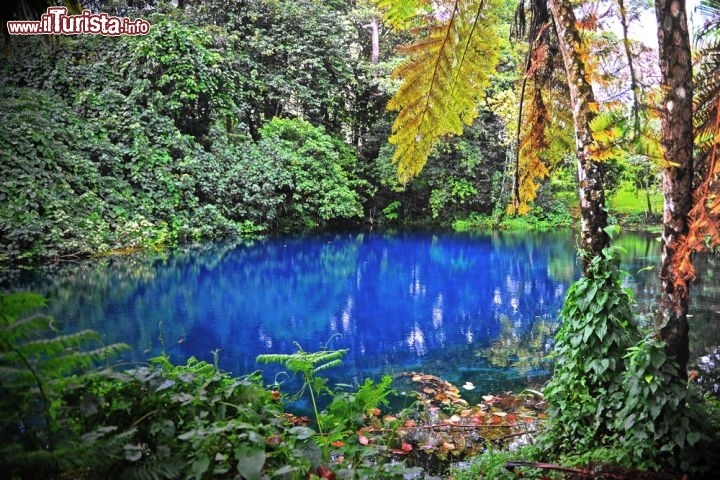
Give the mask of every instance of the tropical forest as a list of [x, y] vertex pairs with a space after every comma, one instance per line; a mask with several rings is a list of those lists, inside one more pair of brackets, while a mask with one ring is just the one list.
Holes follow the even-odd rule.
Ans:
[[258, 480], [383, 479], [687, 480], [720, 478], [720, 0], [3, 0], [0, 10], [0, 477], [8, 479]]

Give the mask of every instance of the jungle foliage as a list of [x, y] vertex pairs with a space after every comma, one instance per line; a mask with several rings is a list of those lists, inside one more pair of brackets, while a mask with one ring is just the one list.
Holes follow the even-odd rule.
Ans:
[[[3, 391], [2, 406], [7, 413], [0, 423], [0, 466], [7, 478], [123, 478], [146, 479], [179, 478], [284, 478], [367, 478], [371, 479], [436, 478], [431, 472], [443, 473], [450, 462], [493, 445], [497, 447], [540, 424], [544, 403], [538, 393], [514, 397], [486, 396], [483, 405], [471, 406], [461, 396], [457, 387], [437, 377], [410, 372], [396, 379], [396, 384], [406, 377], [408, 403], [396, 412], [388, 412], [388, 396], [398, 393], [390, 387], [394, 379], [387, 375], [377, 383], [369, 379], [357, 386], [343, 385], [329, 386], [321, 372], [340, 365], [344, 350], [298, 351], [293, 354], [265, 355], [257, 361], [282, 363], [290, 373], [301, 373], [305, 384], [297, 394], [281, 392], [284, 386], [277, 382], [265, 387], [260, 372], [236, 378], [209, 363], [190, 358], [185, 365], [174, 365], [166, 354], [151, 359], [146, 363], [123, 368], [110, 362], [126, 346], [110, 345], [87, 350], [87, 342], [99, 343], [96, 334], [90, 330], [67, 335], [56, 330], [54, 319], [36, 312], [45, 299], [32, 293], [0, 295], [0, 380]], [[287, 406], [307, 388], [313, 397], [315, 418], [294, 415]], [[329, 399], [321, 412], [314, 400], [321, 395]]]
[[555, 361], [554, 374], [545, 391], [549, 405], [550, 425], [541, 438], [543, 447], [561, 453], [579, 455], [583, 464], [608, 461], [645, 470], [669, 466], [685, 472], [693, 468], [707, 468], [713, 462], [702, 456], [712, 442], [715, 434], [704, 426], [703, 403], [694, 387], [676, 375], [677, 367], [667, 355], [663, 344], [652, 331], [643, 331], [632, 309], [633, 292], [621, 283], [627, 274], [619, 270], [621, 248], [607, 247], [603, 257], [595, 257], [590, 266], [592, 275], [581, 279], [569, 288], [561, 314], [562, 323], [555, 339], [553, 354]]
[[402, 34], [384, 31], [383, 61], [376, 65], [369, 63], [369, 36], [363, 26], [371, 12], [365, 2], [228, 2], [213, 0], [182, 9], [151, 1], [127, 5], [110, 1], [94, 2], [90, 7], [110, 14], [147, 17], [152, 26], [149, 36], [111, 38], [87, 36], [55, 38], [15, 37], [4, 42], [6, 53], [0, 66], [2, 82], [0, 141], [0, 262], [15, 264], [50, 258], [60, 259], [119, 249], [160, 247], [186, 240], [262, 232], [381, 223], [425, 221], [448, 224], [472, 211], [490, 212], [499, 188], [504, 157], [497, 145], [500, 118], [485, 110], [466, 138], [440, 143], [429, 161], [428, 171], [412, 184], [399, 183], [390, 155], [381, 148], [389, 134], [389, 121], [383, 107], [395, 87], [387, 78], [396, 46], [404, 40]]
[[[611, 37], [598, 36], [598, 12], [566, 1], [534, 2], [519, 103], [524, 103], [527, 84], [533, 89], [526, 112], [514, 110], [516, 88], [492, 70], [514, 71], [518, 64], [494, 26], [496, 16], [508, 21], [507, 5], [471, 0], [377, 2], [396, 31], [384, 31], [390, 48], [404, 43], [405, 63], [394, 57], [376, 65], [367, 61], [366, 2], [271, 1], [143, 2], [91, 1], [100, 11], [149, 18], [153, 30], [145, 37], [4, 40], [0, 110], [0, 263], [19, 263], [40, 258], [63, 258], [117, 249], [157, 247], [187, 239], [369, 223], [435, 219], [464, 228], [501, 225], [502, 206], [512, 202], [512, 212], [537, 214], [520, 226], [551, 226], [567, 222], [571, 210], [554, 196], [544, 209], [540, 181], [577, 159], [580, 189], [585, 276], [568, 293], [556, 346], [558, 361], [548, 392], [552, 428], [544, 439], [556, 454], [586, 452], [583, 462], [604, 459], [639, 468], [671, 467], [687, 471], [704, 464], [700, 454], [715, 440], [701, 428], [696, 398], [684, 382], [686, 356], [674, 354], [670, 340], [686, 344], [687, 335], [665, 335], [666, 344], [638, 330], [608, 242], [605, 177], [619, 176], [612, 163], [660, 156], [653, 138], [656, 116], [640, 116], [640, 96], [626, 29], [623, 44], [630, 66], [633, 109], [620, 111], [615, 101], [596, 101], [591, 83], [615, 89], [590, 51], [600, 46], [602, 61], [619, 55]], [[50, 474], [167, 477], [237, 474], [258, 479], [266, 468], [277, 476], [328, 477], [329, 443], [354, 467], [373, 469], [366, 452], [403, 455], [416, 447], [394, 436], [381, 449], [365, 450], [373, 441], [366, 433], [399, 430], [397, 419], [369, 420], [349, 441], [323, 435], [322, 424], [334, 426], [332, 434], [346, 435], [357, 427], [358, 409], [319, 411], [313, 395], [327, 392], [315, 364], [273, 356], [305, 377], [321, 436], [296, 419], [283, 419], [275, 394], [262, 388], [256, 375], [236, 380], [195, 359], [178, 368], [160, 356], [147, 368], [66, 378], [63, 374], [122, 347], [78, 350], [93, 334], [25, 340], [50, 321], [39, 316], [19, 322], [14, 300], [3, 298], [3, 386], [10, 394], [3, 397], [23, 425], [2, 425], [25, 449], [9, 443], [2, 460], [17, 477], [36, 467]], [[682, 323], [687, 312], [686, 282], [693, 278], [691, 252], [717, 246], [717, 180], [716, 141], [716, 92], [712, 85], [702, 87], [698, 127], [705, 145], [704, 178], [690, 211], [690, 192], [696, 185], [691, 162], [690, 88], [663, 88], [664, 171], [683, 180], [674, 187], [668, 183], [666, 201], [682, 196], [678, 227], [669, 240], [683, 239], [685, 251], [667, 243], [666, 267], [673, 266], [665, 293], [680, 290]], [[463, 407], [454, 387], [418, 374], [437, 402], [457, 409], [442, 426], [508, 417]], [[364, 411], [386, 400], [386, 380], [342, 398]], [[690, 86], [689, 45], [661, 54], [676, 62]], [[506, 153], [515, 149], [514, 199], [508, 194]], [[665, 13], [668, 32], [688, 32], [682, 15]], [[648, 193], [657, 169], [645, 159], [640, 167]], [[451, 434], [437, 450], [447, 454], [462, 450]], [[565, 151], [571, 144], [568, 111], [574, 112], [575, 154]], [[675, 133], [683, 133], [682, 153], [669, 154]], [[390, 108], [400, 112], [392, 125], [382, 108], [388, 98]], [[179, 409], [171, 419], [155, 416], [169, 404]], [[675, 70], [663, 68], [663, 80], [681, 80]], [[399, 146], [394, 154], [381, 146], [388, 137]], [[515, 112], [519, 119], [514, 144], [509, 138]], [[702, 64], [707, 82], [715, 70], [711, 61]], [[556, 74], [562, 52], [567, 78]], [[400, 466], [383, 478], [410, 473]], [[646, 110], [661, 102], [648, 94]], [[76, 452], [90, 448], [94, 454], [82, 459]], [[524, 23], [524, 1], [515, 19]], [[336, 351], [320, 360], [339, 361]], [[39, 305], [38, 298], [25, 297], [29, 306]], [[387, 78], [392, 68], [402, 84]], [[447, 139], [468, 129], [464, 138]], [[683, 117], [671, 128], [673, 114]]]

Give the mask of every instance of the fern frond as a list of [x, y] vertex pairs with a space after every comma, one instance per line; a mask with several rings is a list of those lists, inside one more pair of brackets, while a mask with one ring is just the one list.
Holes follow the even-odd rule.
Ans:
[[173, 457], [166, 459], [160, 459], [155, 457], [131, 466], [125, 469], [121, 476], [130, 480], [149, 480], [170, 479], [181, 478], [186, 466], [180, 459]]
[[542, 153], [546, 151], [550, 143], [545, 132], [551, 121], [540, 89], [534, 88], [526, 123], [527, 127], [526, 132], [520, 140], [516, 192], [514, 204], [508, 205], [508, 213], [515, 213], [522, 215], [529, 213], [530, 209], [530, 204], [536, 197], [536, 193], [543, 179], [549, 174], [549, 170], [541, 157]]
[[310, 362], [314, 364], [331, 361], [334, 360], [339, 359], [347, 353], [348, 349], [338, 349], [340, 350], [323, 351], [315, 352], [307, 354], [307, 357]]
[[85, 343], [99, 340], [99, 336], [96, 331], [88, 330], [84, 330], [72, 334], [60, 335], [50, 338], [45, 338], [34, 340], [19, 344], [19, 347], [25, 356], [30, 357], [58, 356], [63, 354], [67, 349], [77, 347]]
[[[0, 383], [17, 384], [27, 384], [33, 381], [32, 373], [24, 367], [12, 366], [0, 366]], [[8, 363], [16, 365], [20, 362], [20, 358], [18, 356], [9, 357]]]
[[[715, 142], [715, 121], [717, 113], [718, 99], [720, 99], [720, 82], [716, 73], [720, 70], [720, 38], [712, 38], [703, 45], [698, 56], [701, 60], [695, 80], [694, 97], [695, 106], [694, 111], [694, 121], [696, 129], [696, 143], [700, 151], [708, 152]], [[716, 31], [720, 30], [720, 25], [716, 24], [714, 27]]]
[[676, 287], [686, 289], [687, 283], [693, 281], [696, 277], [695, 270], [692, 260], [692, 254], [698, 252], [717, 252], [720, 248], [720, 193], [720, 139], [720, 97], [715, 108], [716, 116], [714, 122], [713, 134], [714, 138], [709, 153], [702, 183], [693, 191], [693, 207], [688, 214], [689, 232], [673, 245], [675, 251], [672, 268], [677, 274], [674, 280]]
[[383, 20], [396, 30], [406, 30], [422, 23], [422, 18], [432, 11], [430, 0], [371, 0], [375, 5], [383, 14]]
[[23, 316], [38, 308], [46, 306], [45, 298], [41, 295], [30, 292], [19, 292], [9, 295], [0, 295], [0, 321], [4, 324], [11, 324], [15, 319]]
[[57, 456], [52, 452], [42, 449], [30, 451], [23, 449], [21, 444], [12, 442], [5, 445], [0, 445], [0, 466], [4, 474], [11, 478], [38, 478], [39, 474], [46, 478], [55, 478], [59, 476], [61, 469]]
[[342, 365], [342, 361], [338, 359], [337, 359], [320, 365], [315, 368], [314, 367], [313, 373], [317, 373], [331, 368], [337, 367]]
[[483, 0], [458, 0], [449, 3], [448, 19], [443, 21], [443, 15], [429, 15], [424, 18], [425, 24], [417, 30], [423, 34], [417, 43], [400, 48], [407, 57], [405, 61], [392, 75], [396, 78], [401, 78], [403, 83], [388, 105], [388, 110], [399, 112], [393, 124], [390, 143], [397, 145], [393, 159], [398, 165], [398, 175], [401, 180], [406, 181], [421, 171], [434, 145], [444, 136], [461, 134], [465, 124], [470, 124], [477, 114], [477, 104], [484, 95], [483, 88], [488, 84], [490, 75], [497, 63], [500, 39], [494, 28], [494, 18], [490, 12], [490, 3]]
[[13, 322], [0, 327], [0, 331], [2, 342], [0, 342], [0, 351], [4, 350], [7, 346], [22, 340], [28, 340], [32, 338], [38, 338], [39, 336], [46, 335], [51, 332], [50, 323], [51, 319], [47, 316], [38, 315], [34, 315]]
[[110, 357], [131, 349], [127, 344], [117, 343], [98, 348], [90, 351], [74, 351], [61, 356], [53, 357], [45, 361], [42, 366], [44, 371], [50, 371], [56, 376], [71, 373], [79, 369], [87, 369], [95, 365], [96, 363], [105, 361]]
[[281, 364], [285, 364], [289, 360], [293, 358], [293, 354], [261, 354], [256, 357], [256, 362], [266, 364], [270, 364], [274, 363]]
[[123, 446], [132, 441], [136, 432], [135, 428], [117, 433], [117, 428], [112, 426], [103, 426], [90, 433], [83, 435], [80, 442], [73, 442], [60, 445], [53, 453], [59, 465], [66, 471], [77, 471], [88, 470], [97, 473], [107, 471], [123, 458]]

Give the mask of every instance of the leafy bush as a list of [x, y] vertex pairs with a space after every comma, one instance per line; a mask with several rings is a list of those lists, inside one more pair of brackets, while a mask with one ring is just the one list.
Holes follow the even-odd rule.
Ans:
[[363, 216], [358, 191], [362, 185], [354, 175], [354, 152], [322, 129], [299, 120], [273, 120], [262, 128], [256, 124], [257, 141], [252, 139], [244, 122], [249, 92], [243, 90], [246, 78], [238, 71], [242, 49], [214, 27], [185, 24], [168, 17], [156, 17], [150, 35], [139, 37], [101, 38], [63, 38], [60, 47], [50, 50], [38, 38], [24, 37], [13, 43], [14, 55], [0, 66], [3, 94], [0, 103], [0, 173], [4, 179], [0, 188], [0, 263], [21, 262], [36, 258], [59, 258], [120, 249], [161, 247], [181, 240], [243, 234], [276, 228], [289, 229], [312, 227]]
[[[542, 446], [556, 453], [574, 456], [576, 462], [613, 462], [630, 467], [645, 469], [670, 465], [684, 471], [706, 469], [710, 460], [702, 456], [712, 450], [708, 430], [702, 425], [700, 401], [693, 389], [678, 378], [676, 365], [666, 356], [663, 343], [651, 334], [645, 337], [635, 321], [631, 307], [633, 296], [632, 291], [622, 286], [623, 273], [619, 271], [620, 248], [610, 247], [605, 249], [602, 257], [595, 257], [589, 267], [588, 274], [570, 287], [561, 313], [562, 325], [557, 335], [554, 350], [556, 361], [554, 374], [546, 390], [550, 423], [541, 440]], [[701, 443], [705, 447], [696, 449]]]
[[322, 128], [313, 126], [302, 120], [290, 120], [274, 118], [260, 130], [261, 138], [260, 147], [264, 149], [268, 159], [289, 175], [287, 188], [277, 188], [276, 192], [284, 194], [282, 206], [284, 215], [281, 221], [281, 229], [293, 229], [323, 226], [333, 220], [361, 217], [363, 212], [358, 194], [354, 189], [358, 183], [352, 171], [355, 161], [353, 153], [346, 145], [326, 134]]
[[468, 463], [451, 468], [451, 475], [454, 480], [473, 480], [477, 479], [508, 480], [512, 480], [517, 479], [520, 475], [524, 478], [533, 479], [543, 479], [548, 478], [546, 472], [535, 469], [523, 469], [522, 474], [518, 472], [512, 472], [506, 468], [506, 463], [515, 460], [529, 460], [540, 457], [541, 453], [535, 446], [529, 445], [514, 451], [488, 449], [472, 458]]

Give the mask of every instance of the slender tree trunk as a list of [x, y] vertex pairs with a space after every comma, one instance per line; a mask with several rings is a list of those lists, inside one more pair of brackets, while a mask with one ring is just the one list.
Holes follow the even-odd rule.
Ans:
[[372, 17], [370, 25], [371, 29], [372, 52], [372, 56], [371, 58], [372, 64], [377, 64], [379, 59], [379, 31], [378, 20], [376, 17]]
[[686, 378], [689, 355], [688, 325], [687, 320], [689, 295], [684, 282], [676, 282], [678, 275], [673, 265], [675, 242], [688, 231], [687, 215], [692, 205], [692, 188], [693, 168], [692, 155], [693, 143], [692, 120], [692, 71], [690, 45], [685, 6], [685, 0], [656, 0], [655, 4], [658, 27], [659, 53], [661, 76], [661, 89], [663, 93], [662, 140], [665, 164], [662, 174], [662, 183], [664, 202], [661, 264], [659, 273], [661, 282], [659, 327], [661, 337], [667, 344], [667, 353], [678, 362], [681, 377]]
[[645, 176], [645, 188], [646, 192], [647, 212], [646, 218], [649, 220], [653, 215], [652, 200], [651, 192], [650, 175], [651, 175], [649, 162], [646, 167]]
[[589, 123], [595, 115], [590, 108], [595, 101], [592, 88], [587, 78], [586, 67], [577, 50], [582, 41], [576, 26], [576, 19], [571, 5], [568, 0], [550, 0], [549, 5], [557, 31], [570, 91], [575, 131], [581, 215], [581, 249], [583, 256], [583, 267], [586, 274], [588, 264], [593, 257], [601, 254], [603, 249], [609, 245], [609, 238], [604, 229], [607, 225], [607, 213], [605, 209], [604, 187], [601, 169], [599, 163], [592, 159], [590, 151], [593, 141]]

